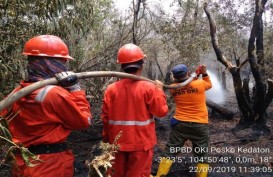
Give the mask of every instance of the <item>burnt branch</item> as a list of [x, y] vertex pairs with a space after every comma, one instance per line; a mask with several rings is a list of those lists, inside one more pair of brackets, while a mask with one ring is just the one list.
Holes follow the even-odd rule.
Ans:
[[250, 60], [248, 59], [245, 60], [241, 63], [240, 64], [238, 67], [238, 69], [240, 69]]
[[[191, 5], [189, 4], [191, 4], [191, 0], [187, 0], [186, 5], [186, 9], [184, 14], [181, 20], [181, 23], [179, 23], [183, 26], [184, 26], [187, 19], [188, 19], [188, 15], [189, 15], [191, 9]], [[182, 7], [182, 2], [179, 3], [181, 3], [180, 7]]]
[[155, 61], [158, 67], [161, 77], [165, 76], [164, 75], [160, 65], [158, 61], [157, 55], [155, 58]]
[[222, 63], [225, 67], [229, 68], [229, 69], [233, 67], [230, 61], [227, 60], [223, 54], [222, 50], [219, 47], [217, 35], [216, 22], [214, 18], [208, 8], [208, 3], [206, 2], [204, 2], [204, 10], [208, 18], [210, 26], [210, 34], [212, 42], [213, 47], [217, 57], [217, 60]]
[[236, 115], [235, 114], [232, 110], [230, 110], [227, 108], [223, 106], [219, 106], [221, 105], [215, 103], [211, 100], [207, 99], [206, 101], [206, 105], [211, 109], [219, 114], [224, 118], [229, 120], [234, 119], [232, 118]]
[[237, 55], [234, 49], [233, 48], [233, 53], [236, 64], [237, 68], [240, 64], [240, 57], [237, 57]]
[[135, 4], [134, 0], [133, 2], [134, 18], [132, 30], [133, 36], [133, 44], [134, 44], [138, 45], [137, 40], [137, 28], [138, 16], [140, 9], [141, 0], [137, 0], [137, 4]]

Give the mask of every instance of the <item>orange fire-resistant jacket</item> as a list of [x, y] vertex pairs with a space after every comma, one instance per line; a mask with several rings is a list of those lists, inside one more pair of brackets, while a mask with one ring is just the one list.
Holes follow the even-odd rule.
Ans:
[[170, 91], [174, 99], [176, 105], [176, 109], [175, 113], [174, 118], [181, 121], [189, 122], [204, 123], [208, 123], [208, 113], [206, 103], [206, 98], [205, 91], [211, 88], [212, 86], [209, 76], [207, 76], [202, 79], [200, 79], [194, 80], [184, 87], [177, 89], [171, 89]]
[[119, 132], [122, 131], [122, 135], [118, 141], [118, 143], [120, 146], [120, 151], [135, 151], [146, 150], [152, 148], [156, 143], [155, 124], [154, 120], [153, 115], [159, 117], [163, 117], [167, 115], [168, 109], [166, 102], [166, 98], [164, 92], [156, 87], [154, 84], [146, 81], [139, 81], [127, 79], [123, 79], [108, 86], [106, 90], [104, 95], [102, 112], [103, 128], [103, 139], [112, 143]]
[[[90, 106], [85, 97], [85, 91], [76, 91], [71, 93], [61, 87], [51, 85], [37, 90], [15, 102], [12, 106], [12, 113], [16, 116], [9, 120], [9, 128], [15, 142], [24, 145], [24, 147], [47, 144], [52, 144], [64, 142], [73, 129], [75, 130], [87, 128], [90, 124], [91, 120]], [[66, 176], [73, 176], [73, 164], [74, 158], [72, 153], [68, 151], [64, 152], [51, 154], [43, 154], [39, 156], [44, 162], [33, 168], [24, 168], [22, 159], [18, 156], [17, 163], [21, 172], [22, 176], [41, 176], [45, 175], [49, 177], [57, 176], [61, 177]], [[31, 84], [22, 81], [19, 87], [14, 90], [15, 92]], [[1, 114], [3, 115], [6, 111], [5, 109]], [[69, 167], [64, 167], [67, 163]], [[58, 158], [59, 162], [55, 162]]]
[[[91, 115], [89, 103], [86, 100], [84, 91], [79, 91], [70, 93], [61, 87], [57, 86], [48, 86], [37, 90], [15, 102], [12, 107], [12, 113], [18, 113], [9, 123], [9, 127], [13, 137], [14, 142], [23, 144], [26, 148], [31, 145], [50, 144], [64, 142], [73, 129], [75, 130], [87, 128], [90, 124]], [[30, 83], [21, 82], [20, 87], [16, 89], [17, 91], [24, 87], [29, 85]]]

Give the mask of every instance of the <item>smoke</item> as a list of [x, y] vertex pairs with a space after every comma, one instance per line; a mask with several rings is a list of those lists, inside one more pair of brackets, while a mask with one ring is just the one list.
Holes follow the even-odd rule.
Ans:
[[222, 86], [219, 80], [218, 80], [216, 75], [212, 72], [208, 70], [207, 72], [209, 76], [212, 83], [212, 88], [207, 91], [206, 90], [206, 94], [207, 98], [214, 102], [218, 104], [224, 104], [225, 100], [226, 100], [225, 95], [225, 91]]

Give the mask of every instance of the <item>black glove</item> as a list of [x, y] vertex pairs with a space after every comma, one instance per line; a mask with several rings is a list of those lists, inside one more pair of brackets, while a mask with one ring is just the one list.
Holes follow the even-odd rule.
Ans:
[[74, 72], [70, 71], [65, 71], [67, 72], [63, 72], [55, 74], [56, 79], [59, 81], [59, 85], [71, 92], [80, 90], [81, 89], [78, 83], [78, 79]]

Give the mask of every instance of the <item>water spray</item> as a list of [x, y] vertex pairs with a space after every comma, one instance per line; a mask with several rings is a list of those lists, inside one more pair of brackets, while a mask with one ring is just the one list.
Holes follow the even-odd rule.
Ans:
[[212, 101], [216, 103], [221, 105], [224, 104], [225, 100], [226, 100], [225, 96], [225, 92], [219, 80], [218, 80], [216, 75], [212, 72], [208, 70], [207, 71], [207, 72], [209, 76], [212, 83], [212, 88], [207, 91], [206, 92], [206, 97]]

